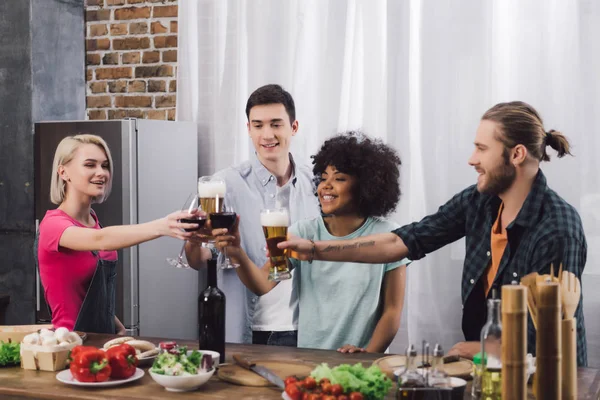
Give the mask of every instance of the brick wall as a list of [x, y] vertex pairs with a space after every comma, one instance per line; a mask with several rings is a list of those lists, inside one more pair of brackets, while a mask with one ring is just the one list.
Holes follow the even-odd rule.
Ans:
[[130, 117], [152, 119], [175, 119], [177, 56], [177, 0], [86, 0], [86, 41], [87, 117], [94, 120], [115, 119]]

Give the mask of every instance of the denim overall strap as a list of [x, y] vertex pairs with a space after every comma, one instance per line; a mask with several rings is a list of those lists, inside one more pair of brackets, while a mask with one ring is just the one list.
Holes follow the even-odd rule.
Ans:
[[[35, 265], [39, 280], [40, 280], [41, 283], [41, 276], [39, 268], [38, 252], [39, 244], [39, 231], [36, 231], [34, 242], [33, 250], [34, 256]], [[52, 311], [47, 301], [47, 300], [45, 302], [49, 315], [52, 316]], [[44, 299], [47, 299], [47, 297], [44, 288]]]
[[[110, 261], [98, 259], [95, 272], [79, 312], [75, 325], [74, 330], [86, 332], [115, 334], [115, 308], [116, 286], [116, 267], [117, 261]], [[97, 257], [97, 251], [92, 253]]]

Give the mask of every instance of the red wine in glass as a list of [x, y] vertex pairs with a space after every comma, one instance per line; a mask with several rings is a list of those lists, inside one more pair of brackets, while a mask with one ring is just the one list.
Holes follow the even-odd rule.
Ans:
[[[223, 211], [225, 212], [213, 213], [210, 214], [210, 218], [213, 229], [226, 229], [231, 230], [235, 223], [237, 218], [237, 214], [232, 211]], [[224, 262], [220, 265], [222, 269], [236, 268], [240, 265], [236, 263], [232, 263], [227, 254], [227, 249], [225, 248], [223, 249]]]
[[235, 223], [237, 216], [236, 212], [222, 212], [218, 213], [211, 213], [210, 216], [211, 222], [213, 229], [226, 229], [230, 230]]
[[[177, 268], [185, 268], [183, 269], [191, 268], [184, 260], [183, 256], [185, 251], [185, 242], [184, 242], [177, 258], [167, 258], [166, 261], [171, 265]], [[199, 207], [198, 196], [195, 192], [189, 195], [187, 199], [182, 208], [182, 212], [183, 211], [187, 210], [190, 214], [194, 209]], [[205, 224], [206, 220], [198, 218], [194, 218], [182, 219], [178, 222], [191, 223], [199, 224], [197, 228], [183, 229], [188, 232], [194, 231], [199, 229]]]
[[188, 218], [184, 218], [180, 220], [183, 223], [198, 224], [198, 228], [183, 229], [187, 232], [190, 232], [198, 230], [204, 226], [206, 222], [206, 218], [194, 218], [186, 219]]

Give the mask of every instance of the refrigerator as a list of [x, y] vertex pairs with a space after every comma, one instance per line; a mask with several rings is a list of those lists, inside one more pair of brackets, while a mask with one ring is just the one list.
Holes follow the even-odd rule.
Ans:
[[[49, 190], [54, 153], [59, 142], [66, 136], [84, 133], [98, 134], [106, 141], [112, 154], [114, 165], [112, 193], [103, 203], [91, 205], [103, 226], [134, 224], [146, 222], [163, 217], [172, 212], [181, 209], [189, 194], [197, 190], [198, 152], [196, 123], [129, 119], [124, 120], [98, 121], [40, 122], [35, 124], [35, 207], [36, 229], [47, 211], [56, 208], [50, 201]], [[116, 314], [126, 327], [129, 335], [186, 339], [197, 339], [197, 320], [198, 272], [192, 269], [177, 269], [166, 263], [166, 257], [177, 257], [183, 244], [182, 240], [164, 237], [119, 251]], [[45, 324], [50, 320], [38, 271], [36, 269], [36, 322]]]

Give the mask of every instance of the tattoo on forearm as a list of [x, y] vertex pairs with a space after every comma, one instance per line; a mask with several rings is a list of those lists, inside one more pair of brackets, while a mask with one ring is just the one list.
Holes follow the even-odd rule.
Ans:
[[320, 252], [326, 253], [324, 252], [331, 252], [343, 250], [348, 249], [354, 249], [359, 248], [370, 247], [375, 245], [375, 241], [371, 241], [362, 243], [357, 242], [350, 244], [341, 246], [339, 245], [332, 245], [328, 246]]
[[331, 245], [327, 247], [321, 252], [325, 252], [338, 251], [340, 250], [340, 246], [331, 246]]

